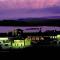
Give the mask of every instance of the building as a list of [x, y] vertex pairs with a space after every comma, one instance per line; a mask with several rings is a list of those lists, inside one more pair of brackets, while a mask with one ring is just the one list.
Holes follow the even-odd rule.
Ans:
[[19, 29], [16, 29], [8, 33], [8, 36], [11, 37], [20, 37], [18, 36], [22, 37], [23, 33], [23, 30]]
[[[9, 32], [7, 36], [12, 40], [16, 40], [14, 39], [18, 40], [16, 39], [22, 40], [20, 39], [25, 40], [23, 39], [28, 38], [32, 40], [33, 41], [48, 40], [52, 39], [56, 40], [60, 40], [58, 38], [60, 34], [60, 31], [50, 30], [52, 31], [41, 32], [41, 28], [39, 32], [34, 32], [30, 33], [32, 32], [28, 33], [24, 33], [23, 30], [19, 29], [16, 29], [14, 30], [10, 32]], [[58, 35], [58, 36], [57, 37], [57, 35]]]
[[[6, 36], [5, 38], [3, 37], [2, 38], [0, 37], [0, 43], [3, 43], [2, 47], [3, 46], [3, 48], [7, 48], [8, 45], [8, 48], [10, 48], [12, 44], [11, 43], [13, 43], [13, 48], [15, 48], [16, 47], [17, 48], [17, 47], [20, 48], [20, 47], [28, 46], [31, 45], [31, 42], [36, 43], [38, 42], [40, 44], [39, 42], [42, 42], [43, 41], [44, 42], [50, 43], [51, 42], [52, 43], [52, 41], [54, 41], [54, 40], [57, 41], [57, 44], [59, 44], [60, 43], [60, 31], [54, 31], [53, 29], [52, 31], [41, 32], [41, 30], [39, 32], [33, 32], [32, 33], [30, 32], [30, 33], [23, 33], [23, 30], [19, 29], [14, 30], [8, 33], [8, 35], [5, 34]], [[2, 34], [3, 35], [3, 33], [0, 34], [0, 35]], [[12, 42], [10, 43], [10, 42]]]

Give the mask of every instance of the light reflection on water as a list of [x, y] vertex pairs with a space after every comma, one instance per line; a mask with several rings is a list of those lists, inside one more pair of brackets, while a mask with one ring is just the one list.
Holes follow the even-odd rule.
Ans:
[[[40, 29], [41, 27], [42, 32], [43, 32], [47, 30], [55, 30], [60, 31], [60, 27], [48, 26], [25, 26], [21, 27], [13, 26], [0, 26], [0, 32], [2, 33], [11, 31], [15, 29], [21, 29], [25, 31], [26, 32], [38, 32]], [[35, 29], [31, 30], [31, 28], [37, 28], [39, 29]]]

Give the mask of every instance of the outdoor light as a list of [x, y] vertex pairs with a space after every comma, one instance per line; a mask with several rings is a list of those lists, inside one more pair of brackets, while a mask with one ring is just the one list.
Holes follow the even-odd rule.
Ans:
[[9, 38], [0, 38], [0, 44], [3, 49], [11, 48], [15, 48], [18, 49], [19, 48], [23, 48], [27, 47], [31, 45], [31, 39], [25, 38], [27, 39], [21, 40], [14, 40], [14, 42], [13, 42], [9, 40], [7, 39]]
[[11, 47], [11, 42], [7, 43], [4, 43], [0, 46], [4, 49], [6, 49]]
[[49, 37], [52, 38], [52, 36]]
[[54, 39], [55, 38], [56, 40], [57, 36], [50, 36], [51, 40], [53, 38]]
[[0, 37], [0, 40], [8, 40], [8, 37]]
[[60, 40], [60, 35], [57, 35], [57, 39]]
[[27, 39], [23, 40], [14, 40], [14, 42], [12, 44], [12, 48], [22, 48], [27, 47], [31, 45], [31, 40]]
[[9, 42], [8, 38], [0, 38], [0, 44], [9, 43]]
[[0, 41], [1, 43], [1, 47], [4, 49], [10, 48], [11, 46], [11, 41], [7, 40], [2, 40]]
[[55, 37], [56, 36], [53, 36], [53, 40]]
[[31, 40], [29, 39], [25, 39], [25, 46], [27, 46], [31, 45]]
[[43, 36], [42, 38], [41, 36], [40, 40], [44, 40]]
[[15, 48], [20, 48], [24, 47], [24, 40], [14, 40], [14, 43], [12, 43], [12, 47]]
[[57, 38], [56, 35], [55, 38]]

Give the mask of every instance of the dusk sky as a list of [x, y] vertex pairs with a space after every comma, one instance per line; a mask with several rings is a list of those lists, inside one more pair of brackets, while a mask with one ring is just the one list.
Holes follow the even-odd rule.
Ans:
[[14, 19], [18, 18], [16, 19], [21, 18], [27, 18], [30, 17], [28, 18], [33, 17], [43, 17], [56, 16], [60, 16], [60, 0], [0, 0], [0, 19]]

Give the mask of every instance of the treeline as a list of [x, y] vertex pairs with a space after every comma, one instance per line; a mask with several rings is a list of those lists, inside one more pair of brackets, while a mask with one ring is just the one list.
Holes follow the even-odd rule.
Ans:
[[24, 19], [12, 20], [1, 20], [0, 22], [0, 26], [60, 26], [60, 19], [42, 19], [36, 18], [30, 19], [32, 18], [28, 19]]

